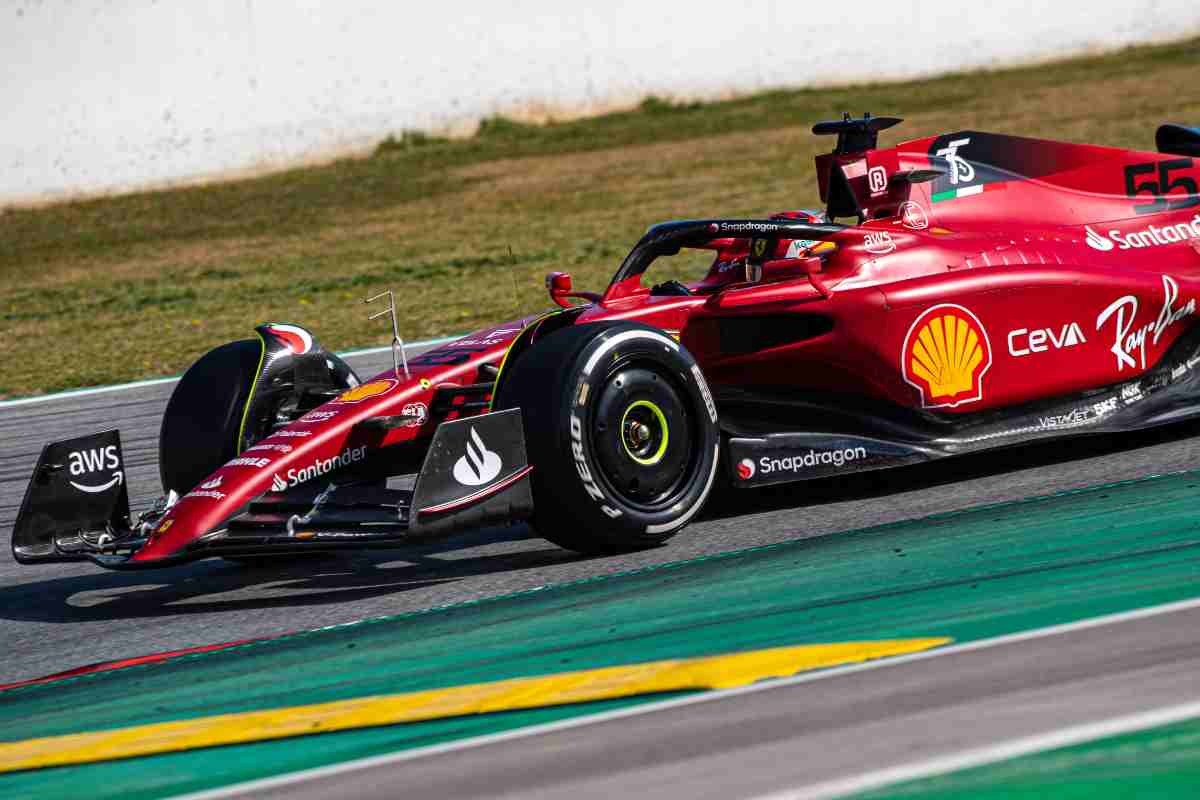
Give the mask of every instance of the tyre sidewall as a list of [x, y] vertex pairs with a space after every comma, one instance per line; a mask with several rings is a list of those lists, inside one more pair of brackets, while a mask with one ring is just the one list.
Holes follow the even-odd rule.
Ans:
[[[534, 470], [535, 527], [553, 541], [569, 540], [573, 549], [607, 551], [648, 546], [664, 541], [685, 526], [703, 506], [716, 477], [719, 436], [714, 402], [700, 370], [688, 352], [658, 329], [637, 323], [591, 323], [554, 334], [558, 360], [551, 385], [525, 386], [517, 394], [522, 395], [527, 438]], [[648, 363], [670, 380], [692, 418], [693, 454], [685, 482], [672, 493], [670, 506], [652, 510], [633, 505], [614, 490], [606, 478], [589, 437], [593, 407], [613, 364]], [[553, 530], [573, 527], [587, 535], [554, 536]], [[522, 383], [535, 376], [522, 374]]]
[[164, 412], [159, 436], [159, 467], [164, 490], [173, 490], [182, 495], [238, 453], [238, 434], [243, 414], [258, 372], [263, 346], [260, 340], [241, 340], [215, 348], [191, 366], [176, 386]]

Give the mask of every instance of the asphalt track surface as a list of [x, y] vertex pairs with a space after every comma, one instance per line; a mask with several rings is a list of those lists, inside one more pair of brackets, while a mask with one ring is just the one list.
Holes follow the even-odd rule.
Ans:
[[[820, 481], [781, 489], [727, 490], [682, 535], [664, 547], [622, 556], [583, 558], [549, 544], [524, 526], [475, 532], [414, 548], [343, 555], [324, 560], [252, 568], [215, 559], [157, 571], [117, 574], [89, 564], [21, 567], [10, 558], [7, 538], [33, 466], [44, 442], [116, 426], [121, 429], [133, 509], [143, 508], [158, 495], [157, 438], [160, 416], [173, 383], [100, 394], [69, 397], [0, 408], [0, 633], [6, 652], [0, 663], [0, 682], [30, 678], [94, 662], [337, 624], [627, 570], [648, 565], [1088, 486], [1193, 468], [1200, 464], [1200, 425], [1190, 423], [1139, 434], [1084, 438], [944, 461], [939, 464]], [[385, 352], [351, 359], [360, 375], [368, 376], [391, 366]]]
[[963, 648], [873, 667], [811, 675], [809, 680], [760, 686], [707, 699], [530, 736], [502, 737], [473, 746], [406, 755], [392, 761], [270, 786], [249, 784], [253, 797], [301, 800], [339, 796], [368, 800], [399, 797], [514, 798], [570, 797], [579, 800], [619, 797], [709, 798], [758, 797], [769, 800], [840, 795], [877, 771], [903, 768], [922, 761], [1154, 709], [1169, 708], [1200, 699], [1200, 608], [1195, 607], [1094, 627], [1072, 628], [1047, 637], [1017, 639], [993, 647]]

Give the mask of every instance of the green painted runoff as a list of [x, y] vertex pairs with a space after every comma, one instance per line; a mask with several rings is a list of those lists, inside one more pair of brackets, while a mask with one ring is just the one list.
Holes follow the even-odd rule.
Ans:
[[[13, 740], [171, 720], [630, 663], [806, 643], [935, 636], [971, 641], [1200, 595], [1199, 473], [1187, 473], [1107, 486], [654, 567], [635, 572], [296, 635], [171, 661], [10, 690], [0, 697], [0, 740]], [[429, 722], [133, 759], [121, 762], [16, 773], [0, 777], [0, 796], [66, 796], [86, 784], [91, 797], [157, 797], [587, 713], [656, 697]]]
[[899, 800], [903, 798], [939, 799], [969, 797], [975, 800], [1052, 797], [1058, 800], [1133, 800], [1137, 798], [1151, 798], [1155, 800], [1192, 799], [1200, 795], [1200, 718], [1039, 753], [993, 764], [900, 784], [857, 796], [858, 800]]

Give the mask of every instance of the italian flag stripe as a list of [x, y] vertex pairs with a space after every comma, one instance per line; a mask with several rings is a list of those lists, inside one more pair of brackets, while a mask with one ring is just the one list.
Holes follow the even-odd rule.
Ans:
[[949, 191], [933, 194], [931, 200], [936, 203], [947, 200], [951, 200], [980, 194], [993, 191], [1001, 190], [1006, 188], [1006, 182], [996, 182], [992, 183], [982, 184], [955, 189]]

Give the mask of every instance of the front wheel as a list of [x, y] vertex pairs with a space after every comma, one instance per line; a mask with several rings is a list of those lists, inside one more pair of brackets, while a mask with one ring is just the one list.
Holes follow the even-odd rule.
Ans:
[[698, 365], [686, 350], [658, 329], [630, 321], [577, 325], [553, 333], [523, 353], [500, 379], [494, 408], [521, 407], [529, 457], [535, 510], [534, 525], [540, 535], [565, 548], [587, 553], [619, 552], [656, 545], [676, 534], [700, 511], [712, 487], [717, 469], [719, 437], [716, 408]]

